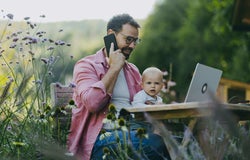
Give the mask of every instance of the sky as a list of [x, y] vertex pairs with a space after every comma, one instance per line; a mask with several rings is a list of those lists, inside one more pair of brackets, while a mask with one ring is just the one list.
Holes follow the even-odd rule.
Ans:
[[[137, 19], [145, 19], [153, 10], [155, 4], [157, 0], [0, 0], [0, 19], [3, 19], [3, 16], [9, 13], [14, 14], [14, 20], [19, 21], [24, 19], [24, 17], [30, 17], [30, 21], [45, 22], [50, 22], [78, 20], [91, 19], [101, 19], [106, 20], [110, 19], [113, 15], [123, 13], [127, 13]], [[46, 15], [45, 19], [40, 17], [41, 15]]]

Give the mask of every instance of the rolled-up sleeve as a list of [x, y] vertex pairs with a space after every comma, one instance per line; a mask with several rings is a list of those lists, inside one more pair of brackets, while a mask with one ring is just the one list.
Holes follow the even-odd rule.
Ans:
[[76, 85], [75, 95], [78, 96], [78, 99], [86, 108], [88, 110], [91, 112], [97, 112], [103, 109], [103, 107], [107, 106], [108, 103], [111, 97], [111, 95], [107, 94], [106, 89], [102, 81], [101, 80], [105, 73], [104, 67], [102, 63], [97, 64], [91, 61], [86, 60], [82, 60], [77, 63], [74, 69], [74, 76], [73, 78]]

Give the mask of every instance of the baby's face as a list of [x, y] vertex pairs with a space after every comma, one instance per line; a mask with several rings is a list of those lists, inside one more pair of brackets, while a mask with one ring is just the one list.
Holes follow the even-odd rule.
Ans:
[[163, 83], [162, 76], [158, 74], [148, 74], [143, 77], [143, 79], [142, 86], [145, 92], [149, 95], [153, 97], [155, 97], [161, 90], [163, 86]]

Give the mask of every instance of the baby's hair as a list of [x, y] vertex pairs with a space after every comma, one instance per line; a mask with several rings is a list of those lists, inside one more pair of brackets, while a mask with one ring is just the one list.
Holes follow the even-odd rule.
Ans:
[[145, 69], [142, 74], [142, 78], [144, 78], [146, 74], [151, 73], [157, 73], [161, 75], [163, 79], [163, 73], [159, 68], [155, 67], [149, 67]]

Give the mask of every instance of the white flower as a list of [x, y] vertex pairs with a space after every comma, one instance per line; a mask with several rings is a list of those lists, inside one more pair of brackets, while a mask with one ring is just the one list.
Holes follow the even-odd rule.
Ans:
[[106, 138], [111, 136], [112, 134], [112, 132], [106, 132], [102, 134], [101, 134], [99, 138], [101, 140], [105, 139]]
[[68, 152], [66, 152], [65, 155], [68, 156], [74, 156], [74, 153]]
[[167, 71], [163, 71], [163, 76], [167, 76], [168, 74], [168, 72]]
[[128, 130], [126, 126], [122, 126], [121, 129], [123, 131], [128, 132]]
[[104, 118], [103, 121], [104, 124], [108, 123], [112, 123], [110, 122], [112, 121], [106, 118]]
[[176, 85], [176, 82], [170, 80], [170, 81], [167, 82], [168, 88], [172, 87]]

